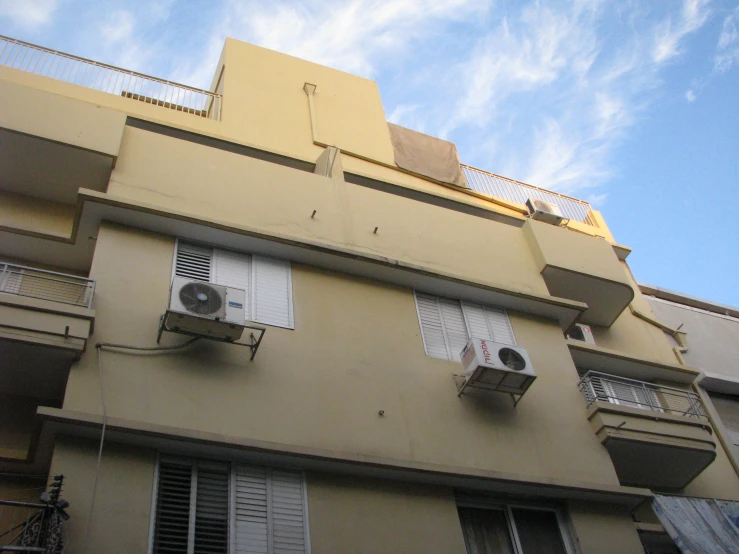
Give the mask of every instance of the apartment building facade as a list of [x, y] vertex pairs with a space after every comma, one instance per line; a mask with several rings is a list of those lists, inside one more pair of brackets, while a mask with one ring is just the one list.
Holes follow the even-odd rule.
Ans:
[[[739, 476], [693, 383], [701, 373], [680, 359], [625, 262], [630, 249], [616, 242], [600, 213], [584, 203], [460, 164], [453, 145], [387, 123], [375, 82], [227, 38], [210, 91], [200, 91], [4, 38], [0, 45], [0, 160], [0, 254], [4, 263], [0, 293], [0, 354], [4, 360], [0, 436], [0, 499], [64, 474], [63, 498], [70, 502], [65, 530], [68, 552], [398, 552], [637, 553], [646, 535], [664, 535], [648, 511], [654, 492], [739, 501]], [[460, 354], [473, 337], [512, 357], [502, 370], [466, 376]], [[564, 213], [554, 224], [529, 216], [526, 197], [550, 200]], [[232, 292], [218, 297], [234, 326], [213, 320], [211, 284]], [[506, 387], [495, 376], [522, 370], [521, 362], [536, 378]]]

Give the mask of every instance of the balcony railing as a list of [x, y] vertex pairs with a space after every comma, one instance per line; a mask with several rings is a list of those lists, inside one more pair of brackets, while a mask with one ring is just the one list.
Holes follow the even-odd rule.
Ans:
[[57, 302], [87, 308], [91, 307], [95, 286], [95, 281], [91, 279], [6, 263], [0, 263], [0, 293], [12, 294]]
[[590, 216], [591, 205], [587, 202], [511, 179], [466, 165], [461, 164], [468, 186], [473, 190], [506, 200], [522, 204], [529, 198], [534, 198], [552, 203], [558, 206], [564, 216], [573, 220], [591, 225], [595, 225]]
[[0, 65], [1, 65], [116, 95], [209, 119], [220, 120], [221, 104], [221, 95], [94, 61], [39, 46], [0, 35]]
[[598, 372], [590, 371], [579, 381], [579, 387], [586, 400], [588, 407], [598, 400], [624, 406], [695, 418], [707, 418], [707, 414], [698, 395], [693, 392], [615, 376]]

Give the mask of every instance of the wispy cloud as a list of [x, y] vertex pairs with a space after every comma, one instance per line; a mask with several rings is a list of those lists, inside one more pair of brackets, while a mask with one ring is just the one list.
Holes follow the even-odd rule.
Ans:
[[0, 0], [0, 18], [6, 18], [10, 20], [15, 24], [22, 27], [36, 27], [48, 23], [57, 7], [57, 0]]
[[680, 43], [686, 36], [700, 28], [707, 21], [710, 14], [708, 7], [708, 0], [684, 0], [680, 16], [675, 21], [671, 16], [656, 27], [654, 48], [652, 54], [654, 62], [661, 63], [681, 53]]
[[725, 73], [735, 65], [739, 65], [739, 30], [736, 28], [739, 23], [739, 5], [729, 16], [724, 19], [721, 33], [719, 37], [716, 54], [714, 58], [714, 73], [719, 74]]

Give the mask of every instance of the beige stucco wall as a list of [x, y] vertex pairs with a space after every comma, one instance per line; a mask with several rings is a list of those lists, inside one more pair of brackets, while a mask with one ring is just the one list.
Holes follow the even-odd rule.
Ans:
[[69, 238], [72, 233], [76, 206], [43, 199], [35, 197], [0, 191], [0, 228], [50, 236], [54, 238]]
[[308, 504], [312, 554], [331, 554], [345, 552], [356, 554], [412, 553], [465, 554], [465, 545], [452, 489], [399, 483], [368, 478], [348, 477], [312, 473], [307, 476]]
[[124, 113], [92, 103], [78, 100], [20, 84], [7, 80], [0, 80], [0, 96], [3, 100], [0, 110], [0, 127], [106, 154], [115, 157], [118, 153], [126, 117]]
[[[87, 552], [114, 554], [147, 553], [156, 452], [146, 449], [106, 442], [101, 461], [92, 524]], [[56, 442], [50, 475], [64, 474], [65, 478], [62, 497], [70, 502], [69, 512], [72, 517], [67, 523], [69, 542], [65, 551], [82, 552], [87, 531], [93, 487], [97, 465], [98, 441], [58, 436]]]
[[[186, 350], [156, 357], [104, 352], [105, 387], [114, 392], [108, 400], [109, 416], [269, 441], [368, 455], [505, 472], [526, 478], [549, 477], [616, 485], [616, 476], [607, 454], [588, 425], [584, 403], [576, 386], [577, 375], [557, 324], [512, 313], [512, 323], [519, 344], [527, 348], [540, 376], [516, 410], [507, 395], [457, 398], [452, 373], [461, 371], [459, 364], [425, 356], [412, 291], [376, 282], [293, 264], [294, 331], [269, 327], [255, 362], [249, 363], [244, 349], [205, 341]], [[104, 224], [100, 231], [91, 276], [97, 279], [95, 340], [147, 346], [155, 344], [158, 317], [167, 307], [174, 239]], [[88, 354], [71, 373], [64, 408], [96, 413], [100, 410], [96, 360]], [[167, 336], [167, 344], [182, 342], [181, 337]]]
[[569, 502], [569, 514], [583, 554], [643, 554], [644, 550], [638, 536], [631, 516], [628, 511], [620, 507], [584, 502]]
[[[548, 294], [547, 288], [538, 272], [520, 228], [313, 174], [128, 127], [125, 132], [120, 157], [109, 186], [109, 194], [200, 217], [249, 227], [257, 231], [350, 248], [482, 282], [528, 292]], [[495, 266], [504, 270], [491, 272], [491, 260], [495, 260]]]

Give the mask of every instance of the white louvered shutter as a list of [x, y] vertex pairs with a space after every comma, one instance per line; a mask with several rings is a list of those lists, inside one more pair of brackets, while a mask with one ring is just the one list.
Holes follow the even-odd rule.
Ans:
[[444, 333], [444, 329], [438, 305], [438, 300], [436, 297], [416, 292], [415, 295], [419, 319], [426, 355], [447, 360], [449, 356]]
[[460, 354], [467, 342], [468, 338], [463, 313], [459, 302], [457, 301], [416, 292], [415, 295], [424, 344], [427, 355], [443, 359], [460, 360]]
[[251, 296], [251, 256], [247, 254], [227, 250], [215, 249], [213, 257], [213, 282], [220, 285], [245, 290], [244, 320], [251, 320], [251, 310], [250, 306]]
[[469, 335], [473, 337], [492, 340], [496, 342], [515, 345], [516, 343], [507, 313], [503, 309], [466, 302], [462, 302], [462, 308]]
[[272, 522], [273, 554], [293, 554], [306, 552], [304, 500], [303, 496], [304, 492], [302, 474], [293, 471], [271, 470], [270, 481], [270, 491]]
[[159, 465], [157, 491], [157, 503], [155, 515], [155, 527], [152, 554], [179, 553], [188, 553], [188, 547], [190, 520], [190, 503], [192, 484], [192, 463], [184, 461], [161, 461]]
[[229, 495], [229, 482], [230, 466], [226, 463], [205, 462], [201, 461], [197, 463], [197, 471], [195, 511], [194, 546], [192, 552], [199, 554], [228, 554]]
[[175, 275], [186, 278], [208, 282], [211, 282], [212, 276], [212, 266], [213, 248], [178, 241], [177, 244], [175, 260]]
[[461, 353], [468, 341], [468, 336], [461, 307], [459, 301], [442, 298], [439, 298], [439, 304], [446, 335], [449, 352], [449, 359], [456, 361], [461, 360]]
[[234, 536], [235, 554], [269, 554], [269, 534], [267, 476], [265, 469], [237, 464], [234, 469]]
[[237, 464], [234, 470], [235, 477], [234, 486], [234, 550], [236, 554], [305, 554], [308, 550], [308, 539], [306, 535], [306, 520], [303, 478], [301, 473], [292, 471], [268, 469]]
[[292, 287], [290, 262], [254, 255], [252, 259], [252, 301], [251, 305], [252, 313], [252, 321], [275, 326], [293, 329]]

